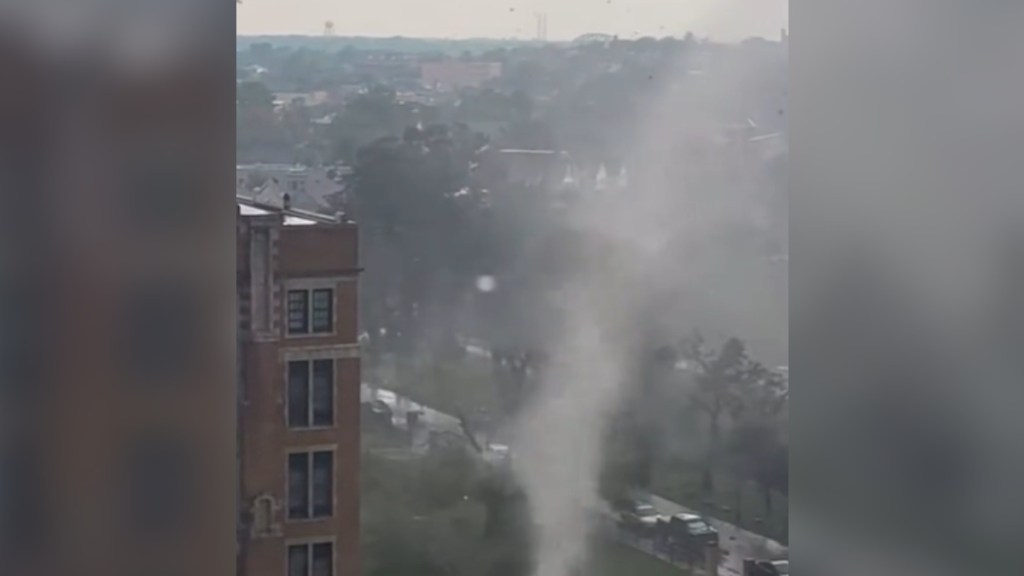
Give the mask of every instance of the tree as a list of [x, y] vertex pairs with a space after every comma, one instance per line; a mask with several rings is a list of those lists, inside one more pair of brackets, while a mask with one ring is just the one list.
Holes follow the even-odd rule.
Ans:
[[389, 461], [369, 454], [364, 454], [362, 472], [362, 536], [364, 555], [364, 572], [369, 576], [408, 576], [412, 574], [434, 576], [529, 576], [531, 571], [530, 528], [525, 497], [512, 476], [505, 470], [487, 469], [468, 457], [466, 450], [449, 448], [430, 453], [422, 460]]
[[236, 104], [239, 109], [252, 108], [262, 108], [273, 107], [274, 97], [272, 93], [266, 85], [260, 81], [248, 80], [239, 83], [236, 88]]
[[520, 410], [527, 401], [541, 377], [541, 371], [547, 365], [548, 359], [546, 354], [540, 351], [504, 348], [500, 348], [491, 351], [493, 368], [499, 388], [499, 393], [502, 403], [505, 417], [512, 417]]
[[766, 514], [770, 515], [773, 509], [772, 500], [773, 490], [788, 495], [788, 445], [783, 443], [778, 422], [774, 422], [750, 420], [741, 423], [732, 430], [730, 445], [731, 452], [736, 456], [739, 470], [742, 474], [755, 482], [762, 493]]
[[392, 137], [381, 138], [359, 150], [354, 169], [352, 200], [363, 237], [364, 258], [376, 264], [365, 276], [368, 292], [379, 294], [379, 298], [367, 299], [362, 313], [372, 339], [382, 339], [380, 330], [385, 329], [385, 349], [412, 352], [412, 344], [421, 342], [418, 330], [430, 319], [433, 334], [443, 333], [446, 317], [428, 317], [434, 309], [451, 309], [463, 294], [457, 289], [470, 290], [483, 267], [488, 264], [485, 241], [480, 241], [489, 231], [480, 224], [484, 198], [471, 175], [470, 166], [481, 143], [481, 138], [463, 125], [407, 126], [402, 138]]
[[746, 408], [746, 394], [753, 384], [763, 381], [766, 369], [748, 356], [745, 345], [737, 338], [729, 338], [718, 351], [709, 348], [699, 333], [682, 341], [680, 348], [681, 356], [692, 365], [695, 387], [691, 400], [692, 407], [707, 416], [709, 445], [703, 476], [704, 489], [709, 492], [714, 490], [714, 469], [721, 444], [722, 417], [727, 416], [738, 418]]

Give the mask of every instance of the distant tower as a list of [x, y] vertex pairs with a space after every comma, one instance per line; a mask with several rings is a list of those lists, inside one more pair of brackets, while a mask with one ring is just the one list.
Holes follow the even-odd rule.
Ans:
[[331, 37], [335, 36], [335, 29], [333, 21], [326, 21], [324, 25], [324, 36]]
[[547, 30], [547, 13], [536, 13], [536, 26], [537, 24], [536, 39], [539, 41], [546, 42], [548, 37]]

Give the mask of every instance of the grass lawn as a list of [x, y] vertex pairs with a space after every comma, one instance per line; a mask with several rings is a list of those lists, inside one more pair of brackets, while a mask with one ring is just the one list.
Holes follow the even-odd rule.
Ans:
[[591, 554], [590, 565], [583, 576], [687, 576], [686, 572], [636, 550], [620, 544], [602, 540], [594, 543]]
[[412, 400], [444, 413], [454, 415], [461, 411], [471, 417], [486, 414], [495, 415], [500, 412], [501, 405], [498, 393], [498, 385], [490, 361], [472, 357], [461, 360], [441, 360], [380, 367], [374, 372], [367, 372], [366, 380], [375, 382], [384, 387], [388, 387]]

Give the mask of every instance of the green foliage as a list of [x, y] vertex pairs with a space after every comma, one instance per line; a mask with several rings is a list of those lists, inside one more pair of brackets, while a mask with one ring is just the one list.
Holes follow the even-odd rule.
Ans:
[[652, 492], [694, 509], [703, 514], [735, 523], [741, 527], [784, 543], [788, 540], [788, 498], [782, 491], [772, 491], [772, 505], [770, 511], [766, 506], [763, 488], [744, 476], [739, 469], [724, 467], [717, 471], [713, 491], [707, 492], [703, 485], [704, 461], [675, 460], [660, 463], [655, 471]]
[[594, 542], [591, 548], [587, 566], [583, 573], [587, 576], [687, 576], [687, 572], [646, 554], [623, 545], [605, 542]]
[[273, 95], [266, 85], [258, 81], [243, 81], [238, 84], [236, 88], [236, 103], [239, 108], [265, 108], [272, 107], [274, 99]]
[[[486, 265], [488, 243], [481, 238], [487, 232], [482, 226], [483, 197], [475, 187], [470, 174], [470, 165], [481, 142], [478, 136], [459, 125], [428, 125], [406, 130], [403, 138], [388, 137], [377, 140], [359, 151], [356, 158], [352, 198], [356, 218], [360, 221], [365, 258], [376, 263], [364, 278], [369, 292], [382, 297], [367, 301], [362, 313], [369, 326], [378, 327], [371, 334], [384, 349], [411, 352], [411, 343], [419, 340], [421, 323], [429, 305], [438, 306], [450, 303], [461, 295], [460, 291], [471, 290], [476, 277]], [[386, 335], [379, 335], [379, 328], [386, 329]]]
[[521, 493], [507, 472], [486, 470], [464, 452], [453, 450], [440, 450], [421, 460], [390, 461], [368, 454], [364, 455], [362, 501], [364, 572], [369, 576], [398, 576], [426, 574], [453, 576], [529, 576], [531, 563], [526, 506]]
[[[788, 492], [788, 448], [785, 435], [788, 383], [783, 375], [769, 370], [749, 357], [743, 343], [735, 338], [727, 340], [719, 350], [711, 349], [699, 335], [684, 340], [679, 347], [657, 346], [640, 361], [637, 379], [641, 384], [633, 387], [608, 436], [601, 487], [603, 495], [612, 502], [631, 488], [648, 489], [726, 520], [739, 520], [746, 528], [785, 540], [785, 497]], [[705, 457], [696, 462], [681, 459], [666, 448], [674, 441], [665, 434], [693, 435], [686, 428], [693, 425], [694, 415], [700, 415], [707, 424]], [[683, 417], [682, 403], [689, 402], [693, 414], [673, 428], [663, 425], [674, 417]], [[689, 369], [682, 373], [674, 367], [680, 358], [689, 362]]]

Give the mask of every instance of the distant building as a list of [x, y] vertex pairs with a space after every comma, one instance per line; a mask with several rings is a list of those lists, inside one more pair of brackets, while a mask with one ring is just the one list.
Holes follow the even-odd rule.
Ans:
[[241, 70], [239, 76], [245, 78], [253, 80], [258, 80], [264, 77], [269, 70], [265, 67], [253, 64], [245, 67]]
[[470, 87], [477, 88], [483, 86], [486, 82], [502, 77], [503, 69], [501, 62], [472, 62], [448, 60], [421, 63], [420, 72], [422, 84], [430, 88], [441, 90], [451, 90]]
[[238, 576], [358, 576], [360, 572], [359, 519], [359, 477], [360, 359], [357, 335], [357, 292], [358, 262], [357, 229], [353, 223], [287, 207], [277, 208], [237, 197], [238, 415], [239, 525]]
[[340, 196], [344, 190], [343, 178], [352, 171], [347, 167], [317, 168], [291, 164], [257, 164], [236, 165], [236, 194], [255, 202], [279, 208], [283, 206], [284, 193], [290, 195], [291, 207], [312, 212], [333, 213], [341, 200]]
[[330, 102], [331, 96], [329, 92], [325, 91], [316, 91], [312, 92], [282, 92], [274, 94], [274, 104], [275, 108], [296, 105], [308, 107], [322, 105]]
[[491, 177], [521, 185], [554, 187], [567, 186], [571, 187], [577, 185], [577, 169], [568, 153], [563, 151], [528, 149], [492, 149], [484, 152], [481, 157], [480, 170], [489, 173]]

